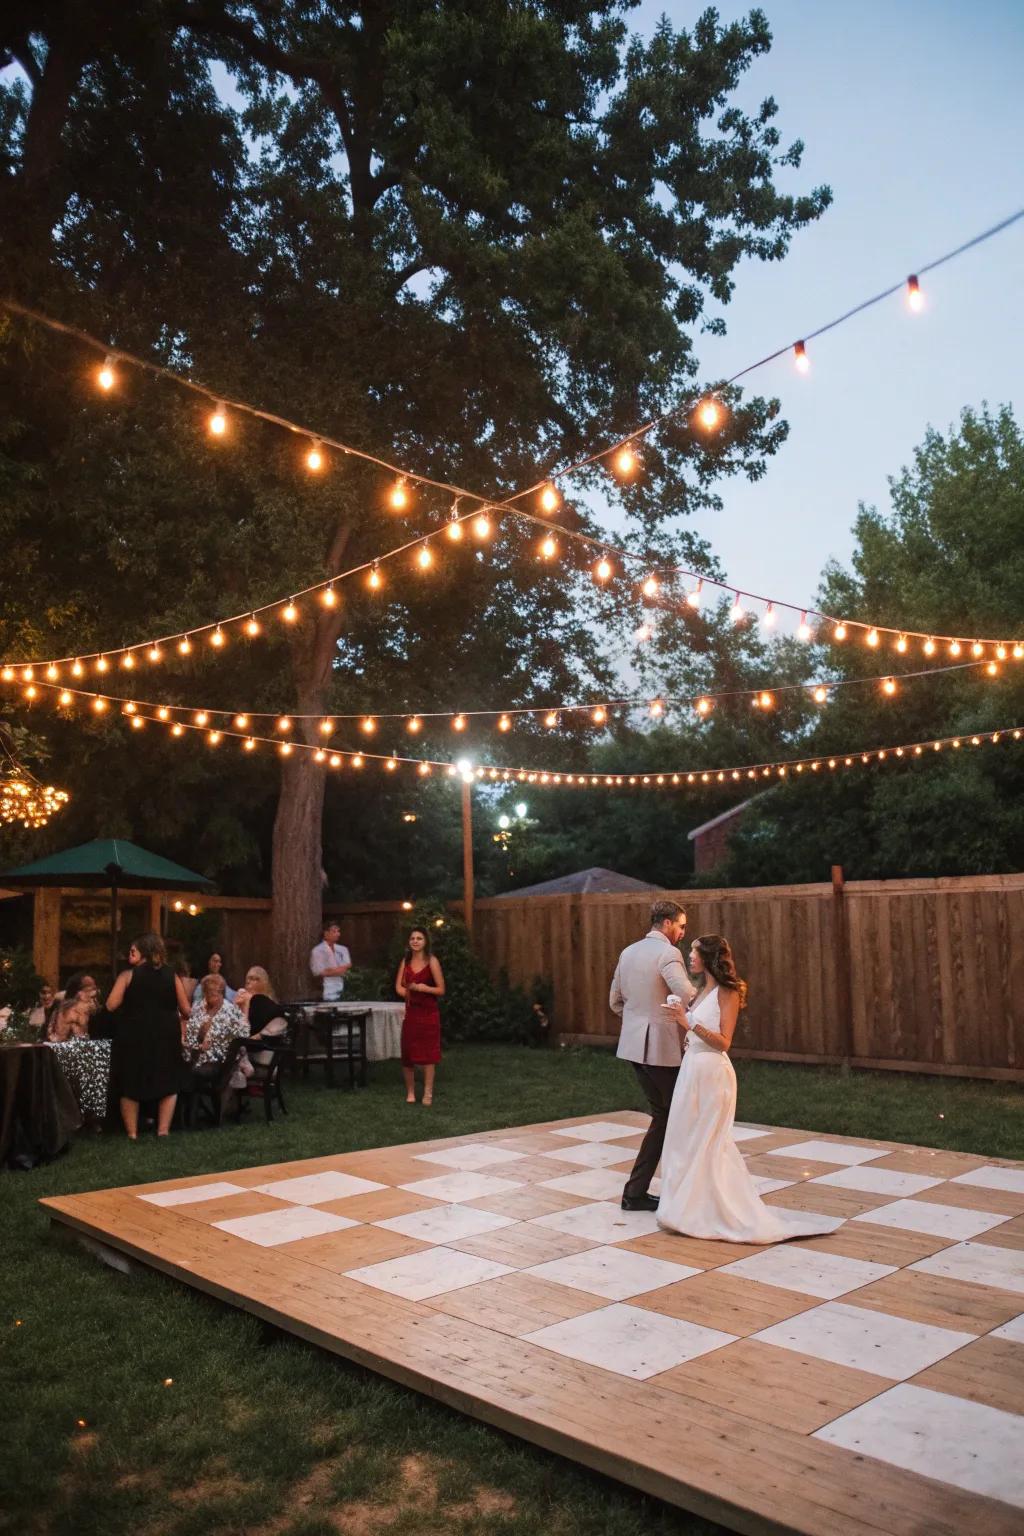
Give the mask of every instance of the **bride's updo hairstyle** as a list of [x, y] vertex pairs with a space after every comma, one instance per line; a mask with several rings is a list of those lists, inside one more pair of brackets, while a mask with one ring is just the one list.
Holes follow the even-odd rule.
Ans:
[[719, 935], [709, 935], [696, 938], [695, 945], [706, 971], [721, 988], [738, 993], [740, 1010], [746, 1007], [747, 985], [737, 974], [734, 960], [728, 940]]

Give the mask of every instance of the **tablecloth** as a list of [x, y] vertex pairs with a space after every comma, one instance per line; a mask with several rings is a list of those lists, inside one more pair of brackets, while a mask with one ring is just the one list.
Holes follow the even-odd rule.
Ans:
[[370, 1015], [367, 1025], [367, 1057], [369, 1061], [401, 1058], [401, 1030], [405, 1004], [396, 1002], [345, 1000], [331, 1003], [314, 1003], [307, 1005], [306, 1012], [314, 1013], [322, 1009], [331, 1009], [349, 1013], [369, 1011]]
[[81, 1124], [81, 1115], [72, 1090], [51, 1047], [43, 1044], [13, 1044], [0, 1047], [0, 1166], [29, 1168], [58, 1155], [66, 1146], [72, 1134]]

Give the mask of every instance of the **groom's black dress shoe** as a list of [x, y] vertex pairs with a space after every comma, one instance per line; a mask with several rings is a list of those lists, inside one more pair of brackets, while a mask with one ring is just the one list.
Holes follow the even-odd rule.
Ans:
[[659, 1203], [657, 1197], [646, 1194], [638, 1197], [631, 1197], [623, 1196], [621, 1203], [621, 1209], [629, 1211], [644, 1211], [653, 1212], [657, 1210]]

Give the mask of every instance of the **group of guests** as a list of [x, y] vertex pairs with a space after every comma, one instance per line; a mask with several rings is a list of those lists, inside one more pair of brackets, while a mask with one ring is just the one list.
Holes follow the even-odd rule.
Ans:
[[54, 1046], [88, 1123], [99, 1129], [105, 1116], [111, 1076], [118, 1091], [121, 1116], [128, 1138], [137, 1140], [140, 1104], [155, 1102], [157, 1136], [168, 1135], [179, 1094], [218, 1079], [234, 1040], [244, 1040], [229, 1086], [243, 1090], [270, 1054], [258, 1046], [287, 1029], [267, 970], [257, 965], [248, 969], [242, 989], [231, 988], [224, 975], [222, 956], [213, 953], [201, 981], [193, 977], [186, 962], [178, 972], [169, 964], [163, 939], [149, 932], [129, 945], [126, 968], [118, 975], [104, 1005], [95, 977], [85, 973], [73, 976], [62, 994], [44, 986], [29, 1019], [40, 1029], [40, 1038]]

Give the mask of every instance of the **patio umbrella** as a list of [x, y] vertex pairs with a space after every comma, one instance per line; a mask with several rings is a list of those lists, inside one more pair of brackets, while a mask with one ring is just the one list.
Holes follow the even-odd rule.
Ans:
[[213, 884], [208, 878], [122, 839], [98, 839], [71, 849], [36, 860], [11, 871], [0, 872], [0, 883], [3, 887], [31, 889], [46, 886], [74, 886], [110, 890], [111, 948], [111, 972], [116, 975], [118, 902], [120, 889], [175, 890], [209, 890]]

